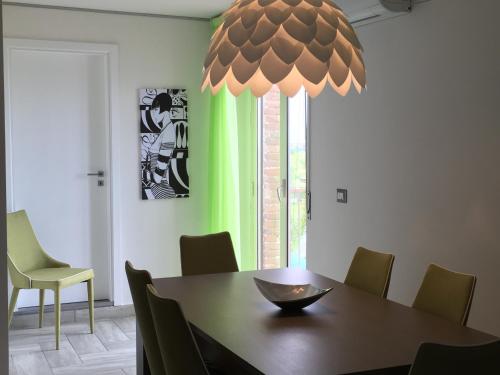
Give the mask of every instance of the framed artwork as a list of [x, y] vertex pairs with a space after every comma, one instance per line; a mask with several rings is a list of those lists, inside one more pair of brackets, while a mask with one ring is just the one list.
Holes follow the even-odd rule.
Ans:
[[140, 89], [139, 93], [140, 109], [140, 134], [142, 199], [147, 200], [180, 198], [185, 198], [189, 197], [188, 154], [188, 102], [186, 90], [182, 89]]

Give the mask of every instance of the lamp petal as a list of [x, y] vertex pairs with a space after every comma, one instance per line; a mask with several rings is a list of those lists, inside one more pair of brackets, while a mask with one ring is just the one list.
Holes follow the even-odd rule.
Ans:
[[304, 48], [303, 44], [294, 41], [289, 38], [285, 37], [278, 36], [273, 38], [270, 43], [273, 50], [282, 62], [286, 64], [292, 64], [298, 59], [302, 52]]
[[273, 84], [277, 84], [281, 81], [289, 74], [293, 67], [293, 64], [287, 64], [280, 59], [271, 48], [263, 57], [260, 63], [260, 68], [265, 77]]
[[304, 81], [304, 87], [309, 96], [313, 98], [317, 97], [323, 90], [328, 80], [327, 76], [325, 76], [323, 80], [319, 83], [317, 84], [313, 84], [313, 83], [308, 81]]
[[251, 35], [250, 40], [254, 45], [258, 45], [264, 42], [269, 41], [278, 30], [280, 26], [274, 24], [265, 17], [262, 17], [258, 22], [256, 27]]
[[323, 19], [324, 20], [334, 28], [337, 29], [339, 24], [339, 20], [337, 15], [335, 11], [330, 8], [320, 7], [322, 8], [318, 8], [318, 13]]
[[262, 57], [267, 51], [270, 47], [270, 41], [265, 42], [258, 45], [254, 45], [252, 42], [248, 41], [246, 44], [241, 47], [240, 51], [247, 61], [252, 62], [259, 61]]
[[319, 84], [325, 77], [328, 71], [328, 64], [324, 63], [317, 59], [314, 55], [309, 52], [309, 50], [305, 49], [295, 64], [295, 65], [304, 78], [306, 80], [315, 84]]
[[300, 90], [303, 84], [303, 78], [301, 74], [294, 65], [292, 70], [287, 77], [278, 84], [280, 91], [285, 95], [289, 97], [295, 96]]
[[230, 67], [229, 65], [222, 65], [218, 59], [216, 59], [210, 69], [210, 82], [213, 88], [213, 86], [215, 86], [221, 82], [226, 74]]
[[343, 61], [339, 55], [337, 51], [333, 51], [333, 53], [330, 62], [329, 70], [329, 74], [331, 78], [336, 86], [341, 86], [346, 80], [350, 72], [348, 67]]
[[328, 62], [330, 59], [332, 55], [333, 50], [333, 46], [331, 45], [327, 47], [324, 46], [320, 44], [315, 40], [312, 41], [312, 42], [307, 45], [307, 48], [312, 55], [317, 59], [324, 63]]
[[257, 23], [259, 19], [263, 16], [264, 12], [264, 8], [255, 9], [251, 8], [244, 12], [241, 16], [241, 21], [244, 27], [248, 29], [249, 28], [254, 28]]
[[264, 12], [269, 21], [278, 26], [282, 24], [283, 22], [289, 18], [292, 12], [292, 8], [289, 8], [281, 9], [277, 7], [267, 7]]
[[321, 7], [323, 3], [323, 0], [306, 0], [307, 3], [314, 7]]
[[234, 61], [231, 67], [234, 76], [236, 80], [242, 84], [246, 84], [255, 73], [259, 67], [259, 61], [250, 62], [241, 54], [239, 54]]
[[253, 95], [257, 97], [260, 97], [266, 94], [272, 87], [272, 83], [267, 80], [259, 68], [249, 82], [250, 84], [249, 86], [251, 90]]
[[336, 39], [337, 33], [337, 29], [333, 27], [321, 17], [318, 17], [317, 26], [317, 31], [315, 36], [315, 40], [317, 40], [321, 45], [327, 46], [331, 44]]
[[248, 28], [244, 27], [243, 23], [241, 21], [234, 24], [229, 28], [227, 33], [227, 37], [231, 44], [237, 47], [240, 47], [247, 42], [255, 29], [256, 25], [252, 27]]
[[232, 95], [237, 97], [238, 96], [245, 90], [245, 85], [239, 82], [235, 77], [232, 70], [230, 69], [226, 75], [226, 80], [227, 86]]
[[316, 30], [317, 28], [315, 24], [311, 25], [306, 25], [298, 20], [293, 14], [283, 23], [283, 27], [290, 36], [294, 39], [305, 44], [310, 43], [314, 38], [316, 34]]
[[218, 50], [218, 58], [221, 64], [225, 66], [229, 65], [235, 58], [239, 52], [239, 49], [226, 39], [221, 45], [221, 46]]
[[318, 15], [317, 11], [311, 8], [308, 9], [304, 7], [296, 6], [298, 7], [293, 8], [293, 14], [299, 21], [308, 26], [309, 26], [313, 25], [316, 21]]
[[355, 79], [360, 86], [364, 88], [366, 85], [366, 72], [362, 57], [361, 56], [357, 50], [354, 50], [355, 53], [353, 54], [351, 63], [350, 68]]
[[358, 49], [362, 48], [361, 44], [358, 39], [354, 30], [350, 24], [349, 24], [346, 19], [345, 21], [340, 21], [338, 29], [343, 36], [355, 47]]
[[297, 6], [303, 1], [301, 0], [281, 0], [285, 3], [290, 6], [295, 7], [293, 6]]
[[339, 36], [335, 41], [333, 44], [334, 49], [338, 54], [344, 63], [345, 65], [350, 66], [350, 65], [352, 58], [352, 48], [350, 44], [339, 34]]

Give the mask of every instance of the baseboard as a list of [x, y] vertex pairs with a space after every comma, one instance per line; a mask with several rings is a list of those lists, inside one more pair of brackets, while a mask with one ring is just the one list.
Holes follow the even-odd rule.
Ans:
[[[105, 320], [125, 318], [136, 315], [133, 305], [117, 306], [113, 306], [112, 301], [97, 301], [94, 310], [94, 316], [96, 320]], [[81, 304], [67, 304], [62, 308], [60, 320], [62, 324], [83, 323], [88, 323], [89, 315], [88, 307], [85, 302]], [[15, 313], [12, 320], [11, 326], [11, 330], [28, 329], [38, 328], [39, 324], [38, 308], [23, 308], [20, 313]], [[43, 326], [53, 326], [55, 318], [53, 310], [53, 306], [47, 306], [45, 310]]]
[[[61, 304], [61, 311], [74, 311], [88, 309], [88, 302], [84, 301], [83, 302], [67, 303]], [[33, 314], [38, 314], [39, 310], [38, 306], [29, 307], [19, 308], [14, 314], [14, 316], [28, 315]], [[94, 302], [94, 307], [96, 308], [109, 307], [114, 306], [114, 302], [109, 300], [99, 300]], [[44, 311], [49, 313], [54, 311], [54, 305], [45, 305]]]

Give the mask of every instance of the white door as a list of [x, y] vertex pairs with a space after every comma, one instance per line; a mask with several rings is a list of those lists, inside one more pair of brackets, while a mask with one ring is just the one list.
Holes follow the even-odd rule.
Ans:
[[[79, 268], [93, 268], [95, 272], [95, 299], [111, 299], [111, 267], [109, 222], [110, 206], [108, 140], [109, 127], [106, 61], [104, 55], [23, 49], [10, 49], [9, 74], [6, 84], [7, 96], [10, 100], [7, 109], [10, 120], [10, 147], [11, 173], [10, 177], [11, 210], [26, 209], [40, 243], [51, 256]], [[63, 290], [62, 303], [86, 301], [86, 286], [82, 284]], [[38, 293], [34, 291], [21, 291], [17, 307], [34, 306], [38, 305]], [[46, 303], [52, 304], [52, 293], [48, 293]], [[104, 176], [87, 176], [103, 170]]]

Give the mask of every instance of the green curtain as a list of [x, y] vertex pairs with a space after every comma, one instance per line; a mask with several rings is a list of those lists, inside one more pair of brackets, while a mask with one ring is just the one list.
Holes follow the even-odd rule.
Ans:
[[[248, 90], [236, 99], [225, 86], [216, 95], [211, 97], [210, 106], [209, 150], [208, 163], [208, 223], [207, 227], [209, 233], [229, 231], [231, 235], [237, 259], [241, 270], [252, 270], [257, 268], [257, 202], [256, 198], [257, 158], [257, 101]], [[222, 21], [220, 17], [212, 21], [212, 30], [216, 29]]]

